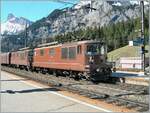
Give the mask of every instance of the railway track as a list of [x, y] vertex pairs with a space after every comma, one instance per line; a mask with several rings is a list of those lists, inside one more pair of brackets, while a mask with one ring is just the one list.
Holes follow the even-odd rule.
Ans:
[[82, 95], [92, 99], [102, 100], [107, 102], [108, 103], [114, 104], [118, 106], [125, 106], [125, 107], [130, 109], [134, 109], [140, 112], [147, 111], [149, 110], [149, 106], [148, 99], [149, 93], [148, 89], [150, 89], [146, 86], [135, 85], [127, 84], [116, 83], [116, 84], [105, 83], [101, 83], [95, 84], [89, 81], [82, 80], [78, 81], [76, 81], [73, 79], [66, 77], [59, 77], [51, 76], [47, 74], [36, 73], [34, 72], [30, 72], [23, 70], [10, 68], [6, 67], [2, 67], [2, 70], [9, 72], [14, 74], [32, 79], [52, 86], [59, 89], [60, 90], [65, 90]]

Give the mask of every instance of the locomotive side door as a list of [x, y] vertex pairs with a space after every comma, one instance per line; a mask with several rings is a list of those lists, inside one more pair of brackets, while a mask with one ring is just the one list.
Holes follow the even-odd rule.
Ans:
[[32, 69], [33, 61], [34, 49], [32, 49], [28, 51], [28, 65], [29, 69]]
[[8, 54], [8, 58], [9, 56], [8, 60], [8, 64], [11, 65], [11, 54], [12, 56], [11, 52], [9, 53]]

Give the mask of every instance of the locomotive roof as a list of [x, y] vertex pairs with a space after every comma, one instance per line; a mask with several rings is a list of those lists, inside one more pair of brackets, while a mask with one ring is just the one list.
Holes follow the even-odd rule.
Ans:
[[20, 49], [16, 51], [11, 51], [11, 53], [22, 52], [28, 51], [32, 49], [28, 48], [26, 49]]
[[83, 41], [79, 41], [77, 42], [78, 44], [87, 43], [99, 43], [101, 41], [91, 40], [87, 40]]
[[[100, 41], [90, 40], [86, 40], [84, 41], [72, 42], [68, 42], [61, 44], [62, 43], [58, 44], [55, 44], [49, 45], [49, 43], [45, 44], [42, 44], [42, 46], [38, 46], [37, 48], [34, 49], [40, 49], [44, 48], [57, 47], [67, 45], [74, 45], [83, 44], [96, 43], [100, 43]], [[44, 45], [45, 45], [45, 46], [44, 47]]]
[[42, 47], [50, 46], [58, 44], [57, 40], [56, 42], [46, 43], [38, 45], [37, 48]]
[[[57, 47], [65, 45], [73, 45], [82, 44], [95, 43], [100, 43], [100, 41], [92, 40], [87, 40], [83, 41], [71, 42], [68, 42], [61, 44], [62, 43], [58, 44], [58, 42], [55, 42], [43, 44], [40, 45], [36, 48], [34, 49], [39, 49], [53, 47]], [[28, 47], [25, 48], [22, 48], [17, 51], [11, 51], [14, 52], [18, 52], [21, 51], [19, 52], [24, 51], [26, 50], [27, 51], [31, 49]], [[102, 43], [102, 42], [101, 41], [101, 43]], [[7, 53], [8, 53], [8, 52], [7, 51]], [[3, 54], [4, 54], [4, 53], [3, 52]]]
[[19, 51], [25, 50], [29, 50], [29, 47], [27, 47], [19, 49]]

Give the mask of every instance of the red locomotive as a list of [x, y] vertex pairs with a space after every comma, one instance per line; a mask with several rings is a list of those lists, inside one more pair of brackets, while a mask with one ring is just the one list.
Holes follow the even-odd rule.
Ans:
[[[47, 46], [40, 46], [34, 49], [28, 49], [22, 50], [15, 52], [5, 53], [1, 54], [2, 61], [2, 65], [8, 65], [25, 69], [29, 69], [33, 71], [39, 71], [43, 73], [52, 73], [56, 75], [65, 75], [77, 78], [84, 78], [86, 79], [95, 81], [100, 80], [105, 80], [110, 78], [111, 74], [111, 68], [106, 62], [107, 57], [106, 48], [105, 44], [100, 42], [94, 41], [81, 41], [77, 42], [74, 42], [62, 44], [50, 44]], [[5, 61], [5, 57], [9, 62], [3, 62]], [[9, 56], [7, 57], [4, 56]]]

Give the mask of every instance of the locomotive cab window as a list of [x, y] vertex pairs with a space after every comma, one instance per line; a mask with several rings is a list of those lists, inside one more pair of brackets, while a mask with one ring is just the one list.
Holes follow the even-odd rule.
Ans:
[[20, 59], [22, 60], [26, 59], [25, 58], [24, 54], [25, 55], [24, 53], [20, 53]]
[[103, 44], [101, 47], [101, 54], [104, 55], [105, 53], [105, 46]]
[[92, 55], [96, 54], [100, 54], [101, 48], [99, 43], [95, 43], [97, 44], [91, 44], [87, 45], [87, 54], [94, 54]]
[[55, 49], [54, 48], [50, 48], [49, 53], [50, 56], [54, 56], [55, 54]]
[[29, 51], [28, 52], [28, 56], [32, 56], [36, 54], [33, 52], [35, 51], [31, 50]]
[[41, 49], [40, 52], [40, 56], [44, 56], [44, 49]]
[[69, 59], [75, 59], [76, 57], [76, 47], [69, 47]]
[[63, 59], [67, 59], [68, 57], [68, 48], [62, 48], [61, 51], [61, 58]]
[[77, 54], [82, 54], [82, 49], [81, 45], [78, 45], [77, 48]]
[[34, 56], [38, 55], [37, 54], [35, 50], [34, 52]]

